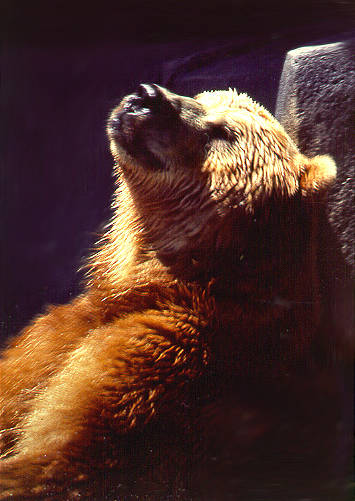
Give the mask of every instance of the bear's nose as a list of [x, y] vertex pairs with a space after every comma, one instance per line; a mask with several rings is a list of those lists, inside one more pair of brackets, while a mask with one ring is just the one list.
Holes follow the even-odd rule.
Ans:
[[142, 109], [148, 110], [151, 112], [163, 115], [169, 115], [174, 112], [178, 111], [179, 96], [177, 96], [156, 84], [141, 83], [139, 86], [135, 94], [132, 95], [129, 101], [132, 106], [135, 110], [139, 107]]
[[167, 91], [161, 87], [155, 84], [143, 83], [139, 85], [138, 89], [135, 94], [137, 100], [136, 103], [143, 107], [156, 112], [167, 112], [168, 108], [172, 108], [172, 104]]
[[137, 92], [137, 96], [138, 96], [143, 99], [150, 100], [150, 99], [154, 100], [163, 98], [163, 93], [161, 88], [155, 84], [149, 84], [143, 83], [139, 85]]
[[132, 94], [127, 96], [124, 100], [124, 104], [121, 110], [122, 113], [127, 113], [131, 115], [140, 115], [152, 112], [162, 112], [166, 107], [170, 107], [169, 101], [167, 97], [164, 93], [165, 89], [162, 88], [155, 84], [140, 84], [137, 90]]

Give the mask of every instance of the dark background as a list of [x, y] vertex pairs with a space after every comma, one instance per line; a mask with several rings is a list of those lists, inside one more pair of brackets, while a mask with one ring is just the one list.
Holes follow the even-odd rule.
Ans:
[[180, 1], [150, 2], [136, 1], [107, 3], [44, 1], [20, 3], [9, 1], [2, 2], [1, 23], [2, 42], [1, 127], [1, 173], [0, 184], [1, 212], [1, 294], [0, 298], [2, 339], [16, 332], [47, 304], [65, 302], [79, 292], [82, 275], [78, 270], [103, 225], [110, 217], [110, 202], [113, 190], [112, 165], [105, 135], [105, 122], [111, 108], [127, 93], [133, 91], [139, 82], [154, 82], [166, 85], [173, 91], [192, 95], [202, 90], [233, 87], [247, 92], [273, 112], [283, 63], [287, 51], [302, 45], [342, 40], [354, 27], [355, 9], [353, 1], [295, 1], [291, 2], [228, 0], [197, 2]]

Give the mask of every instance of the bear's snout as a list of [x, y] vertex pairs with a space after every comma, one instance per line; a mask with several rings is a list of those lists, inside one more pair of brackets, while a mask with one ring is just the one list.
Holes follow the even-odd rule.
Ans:
[[165, 89], [155, 84], [140, 84], [136, 92], [125, 97], [117, 108], [114, 109], [109, 119], [107, 128], [109, 136], [114, 139], [119, 140], [130, 135], [137, 125], [150, 118], [158, 119], [161, 118], [168, 118], [171, 120], [177, 117], [180, 108], [179, 103], [178, 96], [176, 96]]

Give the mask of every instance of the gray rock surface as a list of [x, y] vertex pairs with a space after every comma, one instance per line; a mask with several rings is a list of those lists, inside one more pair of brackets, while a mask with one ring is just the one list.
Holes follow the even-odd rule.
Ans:
[[276, 107], [276, 116], [296, 142], [303, 153], [312, 156], [318, 154], [331, 154], [335, 160], [338, 168], [337, 180], [329, 198], [329, 221], [341, 245], [342, 252], [348, 265], [354, 267], [355, 207], [354, 203], [355, 135], [355, 38], [341, 42], [318, 46], [303, 47], [288, 52], [282, 73]]

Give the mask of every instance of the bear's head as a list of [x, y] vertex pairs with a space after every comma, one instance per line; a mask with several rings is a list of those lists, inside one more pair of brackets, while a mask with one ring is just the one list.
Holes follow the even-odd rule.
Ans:
[[[286, 219], [302, 213], [302, 206], [320, 196], [335, 177], [335, 164], [328, 156], [322, 156], [309, 159], [302, 155], [279, 123], [261, 106], [244, 94], [239, 94], [234, 90], [204, 92], [193, 98], [179, 96], [155, 84], [141, 84], [136, 93], [126, 96], [108, 119], [107, 132], [125, 200], [129, 199], [135, 213], [138, 226], [146, 245], [157, 252], [159, 256], [170, 260], [187, 253], [194, 254], [201, 260], [204, 254], [212, 263], [214, 254], [232, 251], [239, 260], [253, 238], [254, 254], [258, 252], [255, 242], [267, 228], [267, 219], [277, 212], [276, 221], [272, 222], [273, 232], [277, 224], [290, 225], [288, 238], [292, 238], [292, 221]], [[298, 207], [289, 206], [290, 201]], [[272, 233], [266, 239], [274, 238]], [[250, 229], [257, 226], [257, 231]]]

